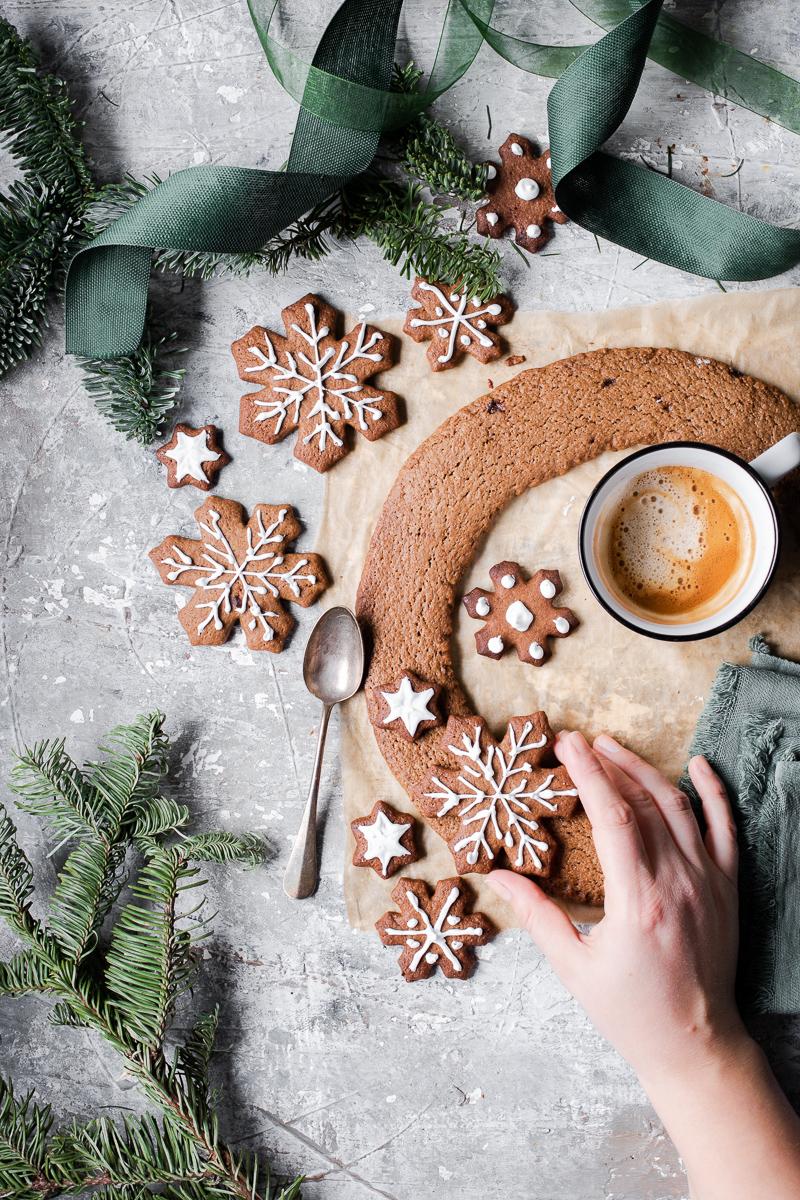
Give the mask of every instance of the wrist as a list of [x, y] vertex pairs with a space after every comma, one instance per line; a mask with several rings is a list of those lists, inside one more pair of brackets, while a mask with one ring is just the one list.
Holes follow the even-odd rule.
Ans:
[[757, 1044], [749, 1034], [737, 1012], [728, 1021], [721, 1025], [688, 1031], [682, 1042], [680, 1053], [662, 1055], [657, 1062], [649, 1062], [640, 1068], [633, 1064], [641, 1083], [657, 1110], [674, 1096], [685, 1100], [688, 1087], [697, 1092], [716, 1085], [728, 1072], [760, 1068], [763, 1055]]

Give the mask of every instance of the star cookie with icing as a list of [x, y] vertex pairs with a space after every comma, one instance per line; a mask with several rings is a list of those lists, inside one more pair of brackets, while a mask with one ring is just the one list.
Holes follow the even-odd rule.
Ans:
[[484, 626], [474, 635], [478, 654], [498, 660], [512, 646], [520, 660], [535, 666], [542, 666], [550, 656], [549, 639], [567, 637], [580, 622], [569, 608], [555, 606], [552, 601], [562, 590], [561, 574], [556, 570], [539, 570], [527, 581], [519, 564], [512, 561], [503, 561], [492, 567], [489, 573], [494, 586], [493, 592], [478, 588], [471, 590], [462, 600], [471, 617], [484, 621]]
[[256, 325], [230, 347], [242, 381], [260, 385], [260, 390], [245, 393], [240, 402], [240, 432], [271, 445], [297, 431], [293, 455], [319, 472], [325, 472], [349, 452], [354, 431], [371, 442], [397, 428], [401, 421], [398, 398], [393, 392], [368, 385], [366, 380], [391, 366], [396, 358], [395, 338], [362, 322], [343, 338], [336, 337], [337, 314], [333, 307], [311, 293], [282, 310], [285, 336]]
[[383, 801], [378, 801], [368, 816], [357, 818], [350, 823], [356, 844], [352, 861], [354, 866], [371, 867], [381, 878], [388, 878], [401, 869], [418, 860], [415, 844], [413, 818], [399, 812]]
[[198, 428], [180, 422], [174, 427], [171, 439], [155, 451], [157, 459], [167, 467], [167, 484], [171, 489], [191, 485], [206, 492], [215, 486], [220, 469], [232, 460], [221, 446], [219, 430], [212, 423]]
[[483, 913], [469, 911], [473, 894], [463, 880], [457, 877], [438, 880], [432, 895], [429, 887], [423, 880], [401, 877], [392, 892], [392, 898], [400, 910], [386, 912], [375, 924], [383, 945], [402, 947], [398, 961], [404, 978], [410, 982], [428, 978], [437, 967], [450, 979], [466, 979], [476, 965], [474, 947], [484, 945], [495, 936], [495, 928]]
[[428, 682], [410, 671], [405, 671], [393, 681], [368, 689], [368, 711], [372, 724], [377, 727], [387, 727], [409, 741], [415, 740], [430, 729], [442, 724], [439, 706], [441, 688]]
[[509, 298], [504, 295], [498, 295], [486, 301], [468, 298], [459, 283], [453, 285], [417, 278], [410, 293], [418, 305], [408, 310], [403, 329], [416, 342], [430, 341], [426, 355], [432, 370], [437, 371], [453, 368], [467, 352], [483, 364], [499, 358], [503, 352], [501, 338], [494, 328], [509, 323], [515, 309]]
[[432, 772], [412, 796], [422, 815], [438, 818], [437, 829], [448, 843], [459, 873], [486, 873], [501, 865], [523, 874], [548, 875], [552, 866], [554, 843], [541, 822], [548, 817], [572, 817], [578, 804], [578, 793], [565, 769], [553, 758], [554, 735], [544, 712], [512, 718], [502, 741], [497, 743], [481, 717], [450, 717], [443, 742], [450, 756], [448, 768]]
[[256, 504], [248, 520], [244, 506], [233, 500], [210, 496], [194, 513], [200, 532], [199, 540], [171, 534], [148, 554], [165, 583], [194, 589], [178, 616], [193, 646], [221, 645], [227, 640], [237, 623], [241, 624], [248, 649], [280, 652], [296, 622], [284, 605], [289, 602], [305, 607], [311, 605], [330, 584], [321, 556], [314, 553], [286, 553], [286, 548], [300, 535], [301, 527], [290, 505]]
[[500, 238], [508, 228], [514, 228], [516, 244], [530, 252], [540, 251], [550, 239], [553, 223], [565, 223], [567, 218], [558, 205], [553, 191], [549, 150], [538, 154], [533, 144], [526, 137], [511, 133], [500, 148], [500, 167], [489, 163], [488, 202], [476, 211], [477, 233], [492, 238]]

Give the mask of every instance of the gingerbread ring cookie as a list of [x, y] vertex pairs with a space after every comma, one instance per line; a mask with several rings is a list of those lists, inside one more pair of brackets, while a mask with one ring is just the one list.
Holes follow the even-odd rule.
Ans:
[[[442, 688], [442, 709], [450, 717], [470, 716], [470, 707], [450, 657], [453, 615], [461, 593], [461, 581], [487, 528], [515, 496], [609, 450], [679, 439], [710, 442], [750, 459], [800, 425], [798, 411], [780, 391], [721, 363], [670, 349], [633, 348], [593, 351], [521, 373], [492, 392], [463, 407], [420, 445], [401, 469], [379, 517], [366, 558], [357, 599], [357, 615], [370, 629], [374, 648], [366, 686], [394, 678], [401, 667]], [[557, 845], [554, 866], [541, 885], [553, 894], [594, 903], [602, 901], [602, 875], [595, 856], [587, 817], [579, 815], [548, 820], [548, 831]], [[409, 796], [420, 790], [428, 778], [452, 767], [445, 728], [436, 728], [414, 743], [398, 737], [388, 728], [375, 727], [375, 738], [388, 766]], [[448, 833], [433, 816], [424, 818], [443, 837]]]

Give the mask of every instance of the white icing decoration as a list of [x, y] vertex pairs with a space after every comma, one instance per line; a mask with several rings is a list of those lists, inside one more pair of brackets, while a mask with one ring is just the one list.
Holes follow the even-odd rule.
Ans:
[[499, 215], [495, 212], [486, 212], [486, 219], [488, 224], [493, 227], [498, 223], [499, 219]]
[[[507, 752], [491, 742], [484, 750], [481, 746], [481, 725], [476, 725], [473, 739], [463, 733], [461, 746], [447, 746], [453, 755], [465, 761], [457, 780], [458, 792], [433, 775], [432, 782], [441, 790], [424, 794], [429, 798], [443, 801], [436, 815], [440, 818], [456, 809], [466, 836], [452, 846], [456, 853], [469, 847], [467, 862], [474, 866], [482, 852], [492, 861], [494, 853], [486, 837], [489, 826], [508, 849], [517, 848], [515, 866], [522, 867], [527, 853], [536, 869], [542, 869], [540, 854], [549, 851], [548, 843], [533, 837], [539, 826], [533, 815], [536, 805], [557, 813], [557, 796], [577, 796], [577, 789], [556, 790], [552, 788], [554, 773], [549, 773], [541, 783], [532, 788], [528, 777], [533, 769], [528, 763], [517, 764], [519, 757], [529, 751], [540, 749], [547, 744], [546, 734], [534, 741], [526, 741], [533, 731], [532, 723], [526, 720], [518, 738], [513, 726], [509, 730], [509, 748]], [[476, 781], [481, 781], [488, 790], [483, 790]]]
[[562, 634], [569, 634], [571, 626], [566, 618], [560, 616], [555, 618], [554, 623], [555, 629]]
[[561, 212], [561, 208], [557, 205], [555, 205], [551, 208], [551, 212]]
[[552, 157], [548, 156], [546, 161], [546, 165], [549, 170], [551, 167], [551, 158]]
[[512, 153], [516, 156], [523, 156], [524, 152], [523, 148], [520, 144], [515, 142], [511, 144], [511, 149]]
[[529, 651], [532, 658], [539, 660], [544, 657], [544, 648], [537, 642], [535, 641], [530, 644]]
[[490, 163], [486, 165], [487, 167], [487, 180], [494, 180], [497, 175], [497, 168], [492, 164]]
[[202, 481], [208, 481], [202, 463], [216, 461], [221, 457], [219, 452], [211, 450], [207, 443], [207, 431], [203, 429], [197, 434], [192, 435], [179, 430], [176, 434], [176, 446], [165, 452], [165, 456], [176, 463], [176, 482], [181, 482], [186, 476]]
[[[498, 303], [490, 303], [467, 313], [467, 297], [454, 292], [449, 300], [436, 285], [421, 281], [417, 285], [420, 290], [432, 292], [445, 312], [445, 316], [432, 319], [412, 317], [409, 323], [411, 327], [438, 327], [439, 336], [448, 338], [448, 344], [444, 352], [438, 356], [438, 362], [447, 362], [451, 360], [460, 331], [464, 327], [464, 337], [467, 333], [482, 346], [488, 348], [493, 346], [492, 340], [477, 327], [477, 319], [486, 315], [499, 316], [503, 307]], [[449, 333], [446, 326], [450, 326]]]
[[[471, 303], [473, 307], [480, 307], [480, 300], [476, 297], [472, 297]], [[695, 360], [699, 362], [701, 360]], [[710, 361], [709, 359], [705, 361]]]
[[542, 232], [541, 227], [537, 224], [531, 224], [527, 226], [526, 232], [528, 237], [532, 239], [540, 238]]
[[551, 580], [545, 579], [540, 582], [539, 589], [542, 596], [547, 599], [552, 599], [556, 594], [557, 589], [554, 583]]
[[441, 307], [437, 306], [435, 309], [435, 315], [440, 317], [443, 316], [443, 310]]
[[410, 929], [416, 927], [419, 923], [416, 918], [409, 918], [407, 921], [407, 925]]
[[427, 720], [436, 720], [436, 714], [429, 709], [428, 705], [434, 695], [435, 688], [431, 687], [415, 691], [410, 679], [404, 675], [397, 692], [380, 692], [389, 707], [389, 711], [383, 721], [384, 726], [396, 720], [401, 720], [410, 736], [414, 737], [420, 724]]
[[486, 327], [486, 322], [482, 319], [478, 319], [476, 323], [478, 328], [481, 329], [485, 329]]
[[476, 614], [481, 617], [487, 616], [491, 610], [490, 603], [486, 597], [480, 597], [477, 601], [475, 607]]
[[498, 654], [502, 652], [504, 648], [504, 642], [500, 636], [494, 636], [487, 641], [487, 649], [492, 653], [496, 653]]
[[533, 201], [539, 194], [540, 190], [539, 185], [534, 179], [528, 177], [524, 177], [519, 180], [515, 186], [515, 193], [522, 201]]
[[308, 560], [300, 557], [290, 569], [278, 570], [285, 562], [283, 555], [264, 549], [269, 545], [283, 542], [282, 534], [276, 532], [286, 517], [288, 509], [281, 509], [276, 520], [265, 530], [260, 508], [256, 516], [256, 542], [250, 523], [246, 530], [246, 550], [240, 561], [219, 523], [219, 511], [210, 508], [208, 523], [200, 522], [200, 528], [208, 537], [202, 541], [202, 558], [207, 565], [198, 565], [176, 544], [171, 547], [173, 556], [161, 560], [162, 564], [174, 568], [167, 574], [167, 581], [174, 584], [186, 572], [209, 572], [190, 585], [202, 590], [219, 593], [207, 603], [196, 605], [197, 611], [208, 610], [208, 614], [197, 626], [198, 635], [211, 623], [216, 631], [224, 629], [219, 613], [244, 615], [247, 611], [253, 619], [247, 624], [251, 630], [260, 624], [264, 643], [274, 639], [274, 631], [266, 618], [279, 616], [277, 612], [262, 608], [263, 596], [279, 597], [278, 583], [285, 584], [296, 598], [300, 597], [303, 584], [313, 586], [317, 581], [314, 574], [301, 574], [303, 568], [308, 566]]
[[510, 626], [521, 633], [527, 631], [533, 622], [534, 616], [526, 606], [520, 600], [516, 600], [507, 608], [505, 616], [507, 621]]
[[466, 347], [470, 345], [470, 338], [468, 334], [463, 334], [458, 338], [461, 344]]
[[508, 573], [501, 577], [500, 582], [503, 588], [510, 589], [514, 587], [516, 582], [515, 575]]
[[[365, 322], [359, 326], [352, 349], [345, 338], [336, 347], [330, 346], [323, 350], [320, 343], [331, 334], [327, 325], [317, 328], [315, 308], [310, 302], [304, 306], [308, 321], [308, 332], [295, 322], [289, 328], [308, 345], [308, 351], [294, 352], [286, 347], [278, 356], [267, 331], [264, 331], [265, 350], [255, 344], [247, 349], [256, 360], [255, 365], [244, 368], [245, 373], [260, 372], [268, 368], [275, 372], [268, 382], [273, 395], [268, 398], [252, 398], [252, 404], [265, 410], [256, 415], [255, 422], [274, 421], [273, 435], [279, 434], [289, 413], [291, 421], [298, 423], [302, 415], [308, 422], [317, 421], [303, 440], [303, 445], [317, 439], [319, 452], [324, 452], [329, 439], [337, 448], [343, 445], [343, 422], [355, 420], [362, 431], [383, 418], [383, 412], [374, 398], [356, 400], [364, 385], [347, 368], [360, 359], [376, 363], [382, 362], [382, 353], [370, 351], [382, 338], [380, 331], [374, 330], [367, 342]], [[341, 383], [345, 386], [330, 387], [331, 382]]]
[[453, 916], [447, 916], [447, 924], [451, 925], [458, 925], [460, 918]]
[[374, 823], [356, 826], [366, 841], [366, 848], [363, 855], [364, 859], [379, 859], [382, 873], [385, 877], [392, 858], [406, 856], [409, 852], [401, 843], [401, 838], [411, 827], [411, 822], [398, 824], [390, 820], [383, 811], [378, 811]]
[[[448, 940], [457, 934], [459, 939], [469, 936], [481, 937], [484, 931], [480, 928], [460, 926], [462, 918], [456, 917], [453, 922], [449, 919], [450, 911], [460, 894], [459, 886], [453, 886], [434, 923], [420, 904], [415, 893], [410, 890], [406, 890], [406, 899], [421, 922], [422, 927], [418, 936], [424, 938], [423, 942], [411, 941], [406, 937], [407, 930], [387, 928], [384, 935], [399, 937], [408, 945], [418, 947], [417, 952], [412, 958], [408, 969], [415, 971], [424, 957], [426, 962], [433, 964], [440, 955], [446, 958], [454, 969], [459, 972], [463, 969], [460, 961], [450, 948]], [[445, 923], [451, 925], [450, 929], [444, 929]], [[462, 940], [458, 948], [464, 945]]]

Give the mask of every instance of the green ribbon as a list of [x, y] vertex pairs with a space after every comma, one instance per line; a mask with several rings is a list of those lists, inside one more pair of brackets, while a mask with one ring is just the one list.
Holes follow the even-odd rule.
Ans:
[[559, 205], [579, 225], [643, 255], [707, 278], [749, 280], [781, 273], [800, 261], [800, 232], [778, 228], [725, 206], [659, 174], [604, 154], [600, 148], [627, 115], [648, 56], [694, 81], [800, 132], [800, 85], [779, 72], [660, 13], [663, 0], [572, 0], [577, 8], [610, 32], [590, 47], [549, 46], [506, 35], [491, 24], [495, 0], [449, 0], [434, 65], [424, 90], [412, 96], [391, 92], [388, 87], [401, 0], [344, 0], [325, 32], [310, 64], [280, 44], [271, 30], [279, 0], [248, 0], [256, 28], [275, 77], [302, 104], [285, 172], [206, 166], [180, 171], [156, 187], [74, 257], [66, 284], [67, 352], [103, 359], [133, 353], [143, 333], [152, 249], [205, 250], [221, 254], [253, 251], [371, 163], [381, 131], [409, 122], [466, 73], [484, 41], [520, 69], [557, 78], [548, 101], [553, 181]]

